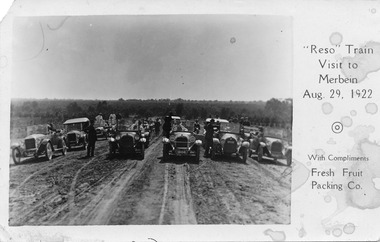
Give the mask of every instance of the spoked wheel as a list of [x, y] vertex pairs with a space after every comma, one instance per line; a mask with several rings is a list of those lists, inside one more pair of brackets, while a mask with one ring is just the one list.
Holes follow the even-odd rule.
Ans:
[[47, 160], [51, 160], [53, 156], [53, 151], [50, 143], [47, 143], [45, 149], [45, 155]]
[[21, 161], [21, 150], [17, 147], [15, 148], [13, 148], [12, 153], [12, 157], [15, 164], [19, 164]]
[[62, 154], [64, 157], [67, 153], [67, 148], [66, 144], [64, 140], [62, 140]]

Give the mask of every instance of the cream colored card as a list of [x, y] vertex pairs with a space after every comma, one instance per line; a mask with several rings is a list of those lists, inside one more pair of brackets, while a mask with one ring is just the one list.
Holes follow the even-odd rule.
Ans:
[[[380, 78], [380, 1], [170, 1], [37, 1], [15, 1], [1, 24], [0, 45], [1, 146], [0, 187], [1, 200], [0, 241], [316, 241], [379, 240], [380, 209], [380, 134], [379, 130]], [[104, 201], [114, 197], [101, 198], [93, 193], [102, 215], [94, 214], [81, 221], [80, 212], [68, 204], [69, 214], [61, 216], [58, 210], [34, 213], [47, 217], [33, 217], [27, 208], [36, 205], [29, 199], [34, 195], [20, 192], [39, 173], [23, 174], [20, 170], [40, 163], [27, 162], [20, 165], [17, 171], [10, 158], [12, 135], [10, 118], [11, 98], [115, 100], [120, 99], [167, 99], [236, 101], [281, 100], [292, 99], [292, 127], [280, 127], [292, 131], [291, 143], [292, 165], [287, 167], [285, 155], [278, 161], [258, 162], [256, 156], [249, 157], [245, 168], [238, 162], [231, 162], [222, 169], [203, 158], [198, 168], [193, 164], [175, 167], [176, 172], [184, 174], [193, 168], [202, 170], [204, 177], [189, 175], [189, 181], [170, 180], [170, 164], [161, 166], [151, 173], [165, 178], [165, 185], [154, 188], [166, 196], [157, 201], [157, 209], [146, 208], [147, 197], [129, 198], [140, 205], [140, 210], [131, 210], [135, 220], [112, 220], [105, 211], [114, 207]], [[169, 190], [175, 182], [198, 182], [203, 185], [195, 188], [190, 185], [176, 192]], [[192, 194], [191, 200], [171, 200], [167, 194], [186, 197]], [[278, 126], [262, 122], [266, 131], [277, 130]], [[90, 163], [72, 168], [84, 173]], [[212, 183], [216, 190], [208, 194], [204, 186]], [[149, 156], [161, 144], [161, 140], [147, 151]], [[71, 187], [68, 198], [79, 204]], [[207, 199], [215, 201], [215, 205], [201, 206]], [[213, 178], [212, 169], [226, 173]], [[125, 186], [130, 184], [115, 182], [114, 188]], [[17, 180], [17, 174], [26, 178]], [[243, 186], [231, 186], [235, 182]], [[134, 189], [145, 189], [142, 185]]]

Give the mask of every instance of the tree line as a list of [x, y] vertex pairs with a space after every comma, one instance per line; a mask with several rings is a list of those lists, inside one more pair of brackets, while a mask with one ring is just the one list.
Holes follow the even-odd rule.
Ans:
[[118, 113], [123, 117], [134, 117], [138, 118], [161, 117], [167, 115], [171, 112], [186, 119], [204, 119], [210, 117], [218, 117], [227, 119], [247, 117], [251, 123], [273, 126], [287, 127], [291, 126], [292, 120], [292, 99], [287, 99], [281, 100], [273, 98], [265, 102], [263, 101], [252, 101], [248, 102], [238, 101], [187, 100], [179, 99], [174, 100], [166, 99], [156, 99], [142, 100], [134, 99], [126, 100], [122, 99], [116, 100], [74, 100], [66, 99], [62, 100], [54, 99], [12, 99], [11, 104], [11, 120], [24, 119], [30, 120], [34, 125], [33, 120], [38, 120], [38, 122], [50, 122], [61, 123], [70, 118], [85, 117], [92, 119], [100, 113], [107, 119], [111, 113]]

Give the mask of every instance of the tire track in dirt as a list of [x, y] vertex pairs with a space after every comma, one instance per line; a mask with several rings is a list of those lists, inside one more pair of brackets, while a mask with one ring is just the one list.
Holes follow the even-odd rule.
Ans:
[[147, 159], [151, 154], [154, 149], [158, 146], [159, 142], [157, 142], [158, 138], [152, 140], [150, 146], [146, 150], [145, 157], [146, 157], [143, 161], [139, 160], [132, 160], [128, 166], [116, 177], [111, 181], [104, 186], [91, 201], [91, 202], [78, 212], [78, 214], [75, 218], [71, 220], [70, 225], [78, 224], [84, 224], [101, 225], [108, 224], [113, 215], [114, 212], [117, 207], [117, 203], [119, 199], [122, 199], [120, 195], [140, 174], [144, 172], [145, 167]]
[[[10, 197], [13, 197], [16, 192], [32, 178], [37, 175], [44, 172], [48, 172], [60, 166], [62, 166], [65, 164], [59, 164], [57, 163], [62, 162], [60, 159], [58, 159], [53, 162], [39, 170], [33, 173], [23, 180], [17, 187], [13, 188], [14, 189], [12, 193], [11, 192]], [[56, 166], [57, 164], [58, 164], [58, 166]]]
[[192, 188], [195, 209], [198, 221], [203, 224], [213, 224], [217, 223], [230, 224], [253, 224], [276, 223], [285, 223], [290, 222], [290, 198], [286, 195], [290, 193], [290, 178], [282, 174], [287, 167], [283, 166], [268, 167], [253, 161], [248, 160], [248, 164], [243, 164], [233, 157], [224, 157], [216, 162], [209, 159], [203, 159], [202, 165], [199, 167], [192, 166], [191, 174]]
[[103, 153], [93, 158], [82, 166], [76, 173], [71, 184], [70, 189], [68, 195], [68, 202], [70, 214], [73, 215], [75, 203], [74, 199], [75, 197], [75, 186], [79, 175], [82, 171], [85, 168], [95, 161], [98, 156], [101, 156], [106, 154], [106, 152]]
[[168, 173], [169, 168], [168, 164], [165, 164], [165, 168], [164, 185], [164, 190], [161, 208], [160, 213], [158, 225], [162, 225], [165, 211], [165, 208], [167, 200], [168, 185], [168, 181], [169, 171]]
[[203, 170], [199, 169], [195, 169], [190, 172], [193, 176], [193, 184], [194, 189], [192, 190], [195, 194], [198, 208], [197, 210], [197, 214], [201, 222], [205, 224], [210, 223], [235, 224], [241, 224], [251, 220], [243, 211], [240, 203], [233, 192], [227, 187], [224, 180], [216, 174], [216, 171], [212, 167], [213, 160], [205, 159], [202, 165], [205, 169]]
[[[10, 224], [15, 225], [24, 225], [28, 224], [32, 225], [44, 223], [43, 221], [52, 218], [52, 214], [56, 214], [55, 210], [61, 211], [60, 207], [64, 207], [67, 200], [65, 184], [71, 178], [70, 171], [77, 171], [83, 163], [80, 157], [78, 161], [78, 152], [59, 157], [52, 163], [48, 164], [30, 175], [11, 193], [10, 194]], [[19, 195], [20, 196], [15, 197], [15, 193], [21, 189], [26, 183], [27, 185]], [[28, 170], [29, 166], [24, 165], [18, 169]], [[97, 148], [101, 150], [105, 147], [102, 142]], [[53, 220], [49, 220], [46, 224], [50, 225], [55, 222]], [[17, 172], [12, 172], [11, 176], [17, 176]]]

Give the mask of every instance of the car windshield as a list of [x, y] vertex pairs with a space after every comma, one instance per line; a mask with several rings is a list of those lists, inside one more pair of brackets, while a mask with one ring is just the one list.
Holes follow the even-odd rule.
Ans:
[[67, 131], [80, 130], [82, 130], [82, 123], [71, 123], [73, 124], [69, 124], [65, 125]]
[[127, 121], [128, 120], [121, 119], [118, 121], [117, 130], [120, 131], [124, 131], [137, 130], [138, 128], [138, 123], [136, 122], [132, 124]]
[[240, 131], [240, 124], [238, 123], [221, 123], [220, 126], [220, 131], [222, 132], [239, 133]]

